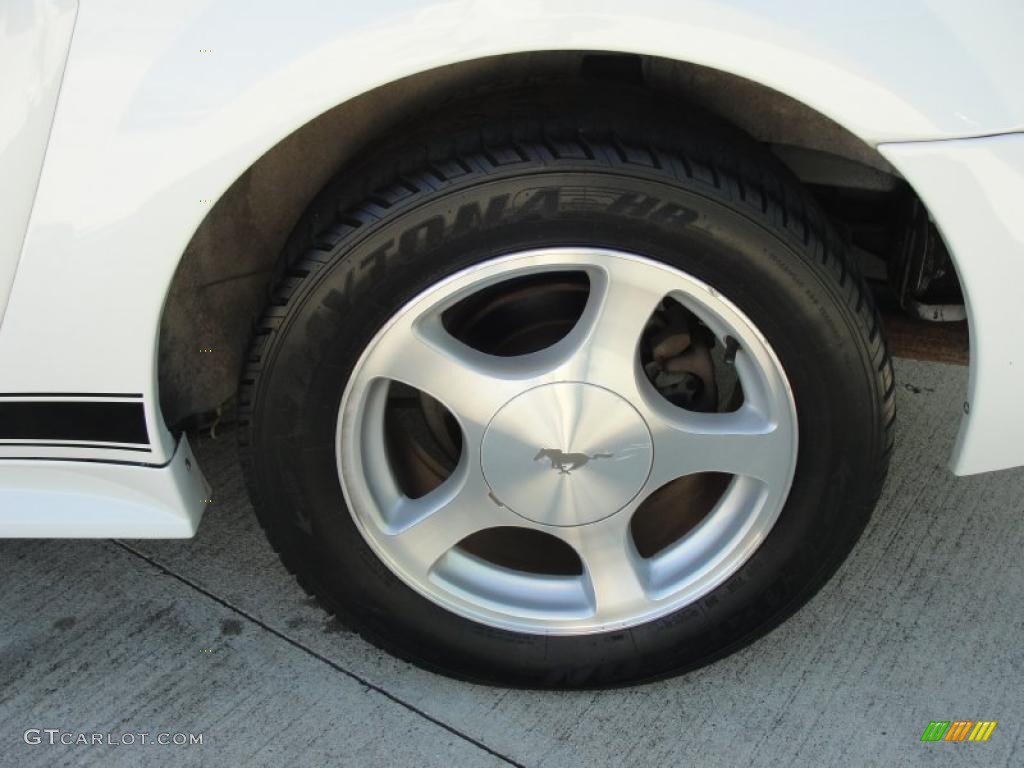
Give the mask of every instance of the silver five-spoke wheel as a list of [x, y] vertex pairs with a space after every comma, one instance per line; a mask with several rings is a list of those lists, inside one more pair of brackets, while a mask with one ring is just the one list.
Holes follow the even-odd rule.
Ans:
[[[634, 254], [596, 248], [551, 248], [511, 254], [464, 270], [427, 290], [405, 306], [377, 334], [359, 360], [343, 395], [337, 426], [337, 466], [346, 501], [357, 526], [376, 554], [409, 586], [438, 605], [478, 622], [526, 633], [578, 634], [633, 626], [674, 611], [716, 588], [745, 562], [768, 535], [786, 499], [796, 464], [798, 434], [793, 396], [782, 367], [762, 334], [727, 297], [679, 270]], [[571, 272], [585, 275], [588, 288], [582, 310], [567, 333], [546, 347], [515, 355], [491, 355], [460, 340], [444, 322], [445, 313], [469, 296], [513, 279]], [[673, 403], [654, 385], [641, 357], [641, 339], [654, 313], [668, 301], [679, 303], [712, 333], [721, 364], [732, 368], [743, 396], [733, 411], [695, 411]], [[384, 430], [389, 393], [397, 384], [415, 389], [445, 408], [457, 426], [457, 456], [446, 478], [423, 495], [411, 497], [396, 477]], [[642, 555], [630, 523], [646, 499], [679, 478], [703, 473], [726, 475], [729, 480], [706, 515], [676, 539]], [[579, 558], [579, 573], [544, 573], [543, 569], [521, 570], [476, 554], [463, 544], [484, 530], [529, 529], [564, 542]]]

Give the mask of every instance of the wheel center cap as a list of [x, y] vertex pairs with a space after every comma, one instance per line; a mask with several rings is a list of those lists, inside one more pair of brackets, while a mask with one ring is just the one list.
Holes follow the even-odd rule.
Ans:
[[557, 526], [577, 526], [595, 522], [622, 510], [639, 492], [649, 476], [653, 453], [651, 437], [643, 418], [628, 401], [607, 389], [586, 383], [564, 382], [540, 386], [514, 397], [499, 410], [488, 426], [482, 442], [482, 470], [495, 498], [520, 516], [538, 523]]

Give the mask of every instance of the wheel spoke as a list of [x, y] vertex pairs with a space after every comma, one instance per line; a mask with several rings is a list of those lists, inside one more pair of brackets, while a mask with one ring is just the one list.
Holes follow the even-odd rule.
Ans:
[[587, 382], [608, 387], [627, 397], [632, 395], [636, 387], [636, 362], [640, 339], [648, 320], [666, 294], [664, 284], [656, 279], [659, 275], [648, 267], [608, 259], [603, 269], [590, 272], [590, 297], [575, 329], [562, 343], [574, 346], [574, 352], [559, 369], [554, 378]]
[[584, 574], [592, 593], [595, 620], [624, 614], [640, 609], [648, 603], [645, 567], [643, 561], [636, 552], [629, 531], [629, 515], [624, 511], [605, 520], [582, 526], [552, 530], [575, 550], [583, 563]]
[[389, 343], [381, 343], [374, 349], [366, 368], [371, 375], [398, 381], [425, 392], [440, 402], [453, 413], [467, 430], [482, 430], [498, 408], [521, 389], [529, 377], [500, 358], [494, 358], [462, 344], [451, 336], [436, 322], [419, 327], [412, 325], [405, 334], [396, 334]]
[[654, 444], [654, 461], [648, 487], [652, 491], [680, 476], [702, 472], [717, 472], [752, 477], [770, 484], [783, 483], [791, 465], [793, 445], [792, 436], [788, 429], [768, 421], [752, 410], [742, 409], [733, 413], [719, 414], [688, 413], [683, 417], [651, 419], [650, 423]]
[[449, 480], [423, 497], [416, 499], [401, 498], [389, 518], [388, 536], [397, 559], [420, 577], [425, 577], [435, 563], [448, 551], [466, 537], [482, 529], [497, 525], [507, 514], [488, 494], [486, 486], [478, 472], [471, 472], [460, 468]]

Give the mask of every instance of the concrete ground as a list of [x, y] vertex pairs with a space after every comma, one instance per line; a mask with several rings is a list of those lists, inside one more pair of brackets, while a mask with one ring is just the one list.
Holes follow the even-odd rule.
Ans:
[[[899, 437], [892, 472], [875, 517], [849, 560], [825, 589], [786, 624], [744, 651], [692, 674], [656, 684], [604, 692], [554, 693], [511, 691], [458, 683], [408, 666], [369, 646], [311, 605], [268, 547], [250, 512], [230, 437], [198, 445], [201, 462], [215, 488], [213, 504], [193, 541], [0, 541], [0, 766], [105, 765], [352, 766], [616, 765], [778, 766], [1022, 765], [1024, 755], [1024, 470], [957, 479], [945, 470], [966, 382], [964, 368], [899, 361]], [[56, 745], [23, 743], [25, 730], [49, 728], [71, 733], [202, 733], [203, 745]], [[924, 726], [935, 720], [984, 719], [999, 721], [987, 744], [920, 743]]]

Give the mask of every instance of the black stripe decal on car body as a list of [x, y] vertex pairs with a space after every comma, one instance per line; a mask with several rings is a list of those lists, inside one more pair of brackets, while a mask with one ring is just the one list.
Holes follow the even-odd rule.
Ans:
[[10, 442], [0, 439], [0, 448], [16, 447], [55, 448], [64, 448], [98, 450], [111, 450], [141, 452], [152, 452], [150, 447], [139, 447], [116, 444], [111, 444], [91, 442], [84, 443], [64, 442], [52, 442], [18, 441]]
[[82, 398], [95, 399], [106, 398], [129, 399], [142, 399], [143, 395], [139, 393], [68, 393], [62, 392], [58, 393], [46, 392], [0, 393], [0, 398], [52, 398], [56, 399], [73, 398]]
[[44, 441], [67, 440], [148, 445], [149, 441], [143, 402], [35, 401], [0, 401], [0, 440]]

